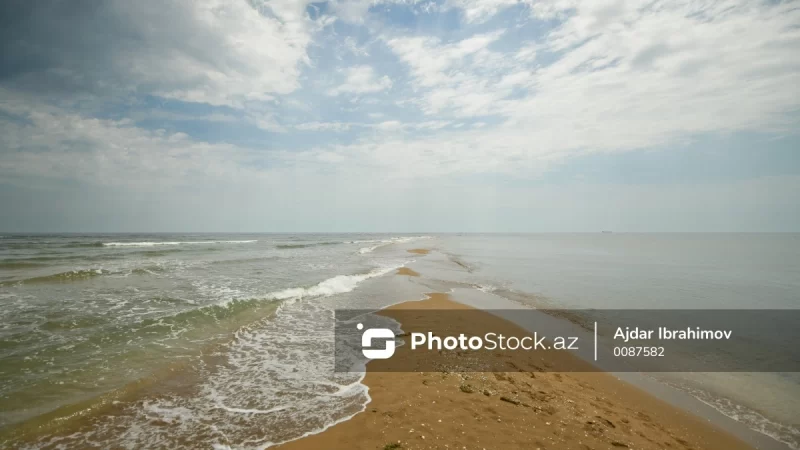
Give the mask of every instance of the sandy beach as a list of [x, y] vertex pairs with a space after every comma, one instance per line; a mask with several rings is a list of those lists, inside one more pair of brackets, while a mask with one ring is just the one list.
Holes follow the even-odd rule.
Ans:
[[[394, 367], [407, 367], [411, 360], [407, 346], [401, 346], [390, 360], [370, 361], [364, 381], [372, 399], [365, 411], [320, 433], [278, 446], [282, 450], [354, 449], [553, 449], [744, 449], [752, 447], [699, 418], [672, 406], [605, 373], [558, 373], [550, 369], [586, 364], [566, 352], [549, 353], [543, 360], [539, 355], [524, 368], [517, 359], [509, 372], [388, 372]], [[441, 293], [433, 293], [425, 300], [407, 302], [385, 309], [381, 313], [401, 321], [405, 332], [423, 331], [437, 325], [426, 322], [425, 314], [416, 315], [416, 320], [409, 320], [408, 310], [472, 309]], [[487, 313], [471, 315], [481, 322], [469, 326], [474, 330], [482, 327], [511, 334], [520, 331], [515, 325]], [[432, 352], [426, 357], [442, 359], [442, 355]]]
[[[515, 315], [495, 315], [480, 308], [537, 307], [507, 296], [498, 282], [473, 273], [482, 264], [450, 257], [438, 241], [399, 247], [390, 242], [364, 261], [362, 249], [371, 249], [375, 239], [331, 245], [331, 237], [323, 236], [311, 243], [288, 238], [277, 247], [274, 242], [239, 244], [240, 236], [225, 237], [222, 250], [201, 250], [201, 270], [192, 278], [179, 271], [173, 275], [184, 287], [192, 280], [236, 280], [245, 266], [253, 275], [243, 281], [262, 288], [264, 268], [295, 270], [283, 282], [222, 307], [217, 303], [218, 293], [194, 292], [192, 298], [211, 302], [204, 308], [168, 306], [161, 335], [154, 324], [139, 330], [135, 321], [106, 333], [83, 330], [86, 340], [118, 339], [110, 346], [84, 353], [106, 358], [119, 376], [137, 368], [144, 374], [110, 389], [67, 374], [46, 372], [46, 361], [17, 359], [20, 387], [26, 370], [32, 367], [47, 375], [38, 385], [22, 390], [2, 405], [21, 415], [44, 393], [64, 395], [75, 389], [93, 387], [100, 393], [78, 401], [58, 397], [63, 404], [0, 429], [0, 448], [88, 448], [349, 449], [666, 449], [680, 450], [757, 448], [761, 450], [785, 450], [789, 448], [720, 413], [710, 405], [658, 380], [634, 373], [605, 374], [572, 351], [548, 344], [533, 351], [411, 349], [412, 332], [442, 336], [528, 335], [559, 336], [531, 321], [517, 320]], [[399, 339], [405, 341], [389, 359], [370, 361], [365, 374], [336, 372], [331, 365], [339, 362], [329, 343], [348, 322], [330, 319], [333, 315], [347, 312], [384, 314], [400, 324]], [[161, 279], [144, 272], [125, 278], [103, 273], [84, 279], [59, 282], [58, 292], [71, 292], [76, 302], [89, 286], [100, 288], [115, 281], [120, 288], [136, 281], [141, 288], [162, 290]], [[768, 392], [791, 400], [794, 391], [755, 382], [741, 385], [746, 393]], [[252, 260], [251, 254], [297, 252], [295, 265], [285, 266], [287, 257]], [[87, 367], [74, 353], [57, 354], [62, 368]], [[52, 295], [54, 286], [22, 282], [21, 293], [28, 286]], [[505, 273], [532, 251], [527, 250], [497, 271]], [[76, 247], [75, 254], [89, 257], [101, 247]], [[185, 245], [186, 261], [194, 261], [197, 251]], [[337, 261], [321, 275], [319, 261]], [[207, 258], [223, 261], [209, 273]], [[90, 366], [100, 384], [104, 368]], [[192, 355], [189, 351], [196, 342], [206, 343]], [[794, 435], [772, 433], [790, 443]], [[154, 346], [168, 338], [175, 347]], [[151, 255], [136, 262], [146, 268]], [[147, 345], [131, 346], [135, 337]], [[186, 330], [172, 338], [171, 329]], [[359, 339], [355, 330], [344, 337]], [[477, 261], [492, 261], [493, 253]], [[85, 319], [95, 318], [87, 309]], [[172, 288], [173, 296], [184, 291]], [[55, 321], [41, 324], [53, 328]]]

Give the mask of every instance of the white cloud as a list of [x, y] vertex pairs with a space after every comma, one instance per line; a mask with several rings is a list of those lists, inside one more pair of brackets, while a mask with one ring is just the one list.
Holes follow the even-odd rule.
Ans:
[[[292, 127], [298, 130], [305, 131], [322, 131], [345, 132], [357, 128], [378, 130], [381, 131], [403, 131], [408, 132], [418, 130], [438, 130], [452, 124], [452, 122], [444, 121], [401, 122], [396, 120], [388, 120], [380, 122], [307, 122], [295, 125]], [[371, 118], [380, 119], [383, 115], [370, 116]]]
[[376, 125], [376, 129], [377, 128], [381, 130], [397, 130], [402, 129], [403, 125], [401, 122], [394, 120], [390, 120], [392, 121], [385, 121], [380, 123]]
[[408, 65], [418, 84], [425, 87], [431, 87], [450, 82], [460, 75], [457, 71], [464, 68], [468, 63], [473, 69], [477, 70], [490, 54], [486, 49], [489, 45], [501, 36], [503, 32], [494, 32], [477, 35], [454, 43], [446, 44], [434, 37], [405, 37], [390, 39], [386, 42], [393, 51]]
[[[567, 20], [543, 37], [512, 50], [493, 50], [491, 44], [501, 36], [497, 33], [483, 34], [447, 44], [433, 37], [393, 38], [386, 42], [407, 66], [419, 96], [404, 100], [441, 119], [492, 115], [505, 121], [501, 127], [486, 127], [480, 131], [386, 144], [423, 159], [426, 165], [446, 172], [539, 170], [557, 160], [594, 151], [619, 151], [650, 148], [703, 133], [723, 133], [739, 131], [790, 131], [798, 125], [792, 113], [800, 109], [800, 94], [796, 80], [800, 71], [800, 30], [800, 10], [791, 5], [732, 0], [700, 4], [693, 2], [600, 2], [591, 0], [549, 3], [528, 9], [536, 17], [563, 17]], [[463, 3], [474, 14], [495, 14], [505, 2]], [[464, 160], [438, 164], [457, 151]], [[405, 160], [420, 162], [412, 156]]]
[[31, 101], [0, 90], [4, 102], [0, 104], [0, 112], [23, 120], [0, 120], [0, 132], [6, 152], [0, 160], [0, 175], [9, 180], [23, 176], [33, 176], [48, 179], [76, 179], [96, 185], [152, 190], [204, 184], [228, 183], [232, 180], [243, 183], [265, 176], [268, 171], [253, 169], [252, 162], [266, 159], [262, 153], [228, 144], [213, 144], [195, 140], [183, 133], [172, 133], [161, 130], [147, 131], [135, 126], [130, 119], [108, 120], [89, 118]]
[[350, 123], [334, 122], [309, 122], [300, 124], [294, 126], [294, 128], [304, 131], [333, 131], [340, 132], [349, 130], [355, 125]]
[[372, 67], [363, 65], [348, 68], [344, 71], [345, 75], [345, 79], [342, 84], [328, 91], [328, 95], [335, 96], [346, 93], [353, 94], [366, 94], [380, 92], [391, 88], [393, 83], [388, 76], [378, 76]]
[[553, 50], [567, 50], [555, 63], [532, 70], [529, 82], [534, 90], [527, 97], [503, 103], [500, 113], [538, 136], [557, 135], [561, 139], [548, 145], [576, 149], [621, 150], [654, 146], [679, 137], [700, 133], [786, 128], [786, 116], [800, 105], [796, 80], [800, 65], [800, 55], [795, 50], [800, 44], [796, 24], [800, 22], [800, 11], [787, 5], [761, 5], [757, 8], [750, 2], [718, 2], [703, 10], [695, 4], [671, 1], [655, 4], [629, 4], [621, 2], [599, 6], [598, 2], [580, 3], [572, 17], [548, 36], [547, 43]]
[[[167, 48], [149, 53], [134, 52], [122, 56], [118, 62], [141, 83], [153, 82], [156, 86], [155, 93], [168, 98], [219, 105], [241, 106], [244, 102], [270, 100], [273, 94], [284, 94], [292, 92], [300, 86], [298, 81], [301, 65], [309, 62], [305, 50], [311, 41], [312, 25], [305, 15], [305, 1], [254, 2], [253, 6], [244, 1], [206, 0], [180, 3], [182, 10], [176, 12], [189, 18], [192, 33], [186, 36], [190, 39], [203, 39], [212, 44], [210, 48], [196, 49], [203, 53], [183, 51]], [[161, 44], [169, 41], [159, 34], [149, 37]], [[138, 4], [130, 6], [132, 16], [142, 7]]]
[[[126, 11], [134, 28], [143, 32], [145, 45], [133, 48], [113, 47], [112, 65], [131, 89], [158, 96], [234, 107], [237, 114], [211, 112], [203, 117], [223, 123], [238, 120], [272, 132], [282, 132], [287, 140], [296, 132], [337, 132], [337, 145], [320, 142], [292, 151], [267, 151], [203, 142], [185, 134], [140, 129], [130, 120], [97, 119], [82, 113], [39, 104], [0, 90], [0, 109], [23, 120], [0, 120], [0, 141], [9, 151], [0, 156], [0, 168], [4, 173], [84, 179], [103, 185], [132, 184], [143, 188], [194, 182], [205, 177], [239, 183], [275, 174], [269, 163], [302, 171], [366, 171], [380, 177], [415, 178], [495, 172], [532, 177], [570, 158], [592, 152], [629, 151], [676, 142], [702, 133], [724, 133], [748, 130], [782, 132], [798, 128], [795, 113], [800, 107], [797, 78], [800, 71], [800, 11], [790, 5], [727, 0], [701, 4], [675, 1], [641, 3], [582, 1], [536, 3], [527, 7], [526, 17], [565, 19], [546, 34], [526, 42], [509, 42], [516, 34], [506, 30], [484, 31], [463, 39], [449, 41], [437, 36], [405, 36], [399, 27], [381, 39], [408, 72], [410, 83], [375, 60], [360, 64], [369, 54], [355, 52], [359, 62], [340, 60], [346, 67], [332, 73], [340, 84], [330, 88], [331, 73], [317, 73], [306, 52], [317, 30], [332, 19], [312, 21], [305, 15], [306, 3], [287, 0], [259, 3], [206, 0], [202, 2], [167, 2], [170, 20], [156, 4], [114, 4], [115, 12]], [[502, 1], [483, 3], [451, 2], [475, 22], [484, 21], [512, 4]], [[147, 27], [147, 23], [161, 24], [180, 17], [174, 27]], [[288, 112], [284, 116], [272, 109], [282, 104]], [[346, 102], [348, 109], [332, 108]]]
[[356, 56], [361, 57], [369, 57], [369, 52], [366, 47], [359, 45], [355, 39], [351, 36], [349, 36], [344, 39], [343, 46], [346, 50]]
[[259, 128], [263, 130], [278, 133], [284, 133], [288, 130], [284, 126], [278, 123], [274, 117], [270, 116], [258, 118], [251, 118], [250, 120]]
[[331, 8], [335, 13], [337, 17], [347, 22], [358, 23], [363, 22], [364, 17], [367, 13], [371, 5], [375, 3], [373, 0], [335, 0], [331, 2]]
[[491, 114], [502, 99], [511, 93], [510, 88], [496, 85], [496, 79], [504, 74], [509, 68], [509, 60], [487, 48], [503, 35], [502, 30], [478, 35], [453, 43], [444, 43], [436, 38], [394, 38], [387, 41], [388, 45], [408, 66], [413, 77], [414, 85], [423, 95], [415, 100], [426, 114], [452, 114], [458, 116], [473, 116]]
[[69, 18], [62, 17], [63, 9], [54, 4], [20, 7], [30, 11], [17, 11], [11, 6], [8, 14], [18, 19], [14, 24], [16, 36], [7, 49], [10, 55], [29, 55], [8, 68], [21, 68], [6, 79], [23, 86], [33, 86], [34, 93], [43, 83], [50, 90], [62, 85], [62, 95], [76, 90], [87, 91], [107, 98], [120, 93], [144, 93], [172, 99], [242, 108], [247, 102], [272, 100], [274, 96], [291, 93], [300, 86], [299, 78], [302, 68], [310, 62], [306, 50], [315, 32], [325, 25], [325, 20], [311, 21], [304, 10], [310, 0], [195, 0], [136, 1], [110, 0], [101, 7], [72, 4]]
[[467, 22], [482, 22], [490, 18], [502, 9], [521, 4], [528, 3], [520, 0], [448, 0], [446, 5], [451, 8], [456, 8], [462, 10], [465, 18]]

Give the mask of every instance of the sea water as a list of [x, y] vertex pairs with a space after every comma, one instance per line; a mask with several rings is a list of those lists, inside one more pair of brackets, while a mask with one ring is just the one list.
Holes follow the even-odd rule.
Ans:
[[[360, 375], [333, 372], [333, 311], [338, 308], [381, 308], [397, 302], [422, 298], [425, 292], [470, 288], [528, 305], [567, 308], [798, 308], [800, 288], [800, 234], [631, 234], [585, 234], [469, 235], [391, 234], [218, 234], [4, 235], [0, 245], [0, 442], [17, 447], [169, 447], [262, 448], [320, 431], [363, 410], [370, 399]], [[719, 373], [664, 377], [660, 380], [682, 389], [744, 424], [796, 448], [800, 440], [797, 419], [798, 382], [794, 374], [737, 374]], [[420, 267], [422, 278], [393, 277], [396, 267]], [[434, 248], [428, 257], [406, 252], [413, 247]]]
[[[474, 235], [442, 236], [442, 245], [459, 261], [470, 267], [474, 277], [483, 279], [484, 287], [497, 295], [538, 307], [586, 309], [800, 309], [800, 234], [718, 233], [583, 233], [575, 234]], [[658, 380], [689, 393], [728, 416], [795, 449], [800, 448], [800, 374], [794, 373], [652, 373]], [[730, 345], [751, 345], [773, 355], [795, 354], [796, 341], [790, 337], [767, 332], [748, 342], [734, 342]]]

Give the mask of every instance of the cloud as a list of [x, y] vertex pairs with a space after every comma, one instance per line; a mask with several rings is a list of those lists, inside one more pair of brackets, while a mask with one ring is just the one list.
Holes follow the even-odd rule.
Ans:
[[551, 52], [561, 52], [561, 57], [551, 64], [533, 68], [526, 84], [533, 88], [530, 94], [517, 100], [503, 103], [499, 113], [536, 133], [562, 136], [561, 147], [603, 150], [621, 150], [650, 147], [670, 140], [702, 133], [773, 129], [788, 130], [786, 119], [800, 106], [797, 84], [791, 82], [800, 69], [800, 56], [791, 49], [800, 44], [796, 26], [800, 19], [800, 11], [787, 5], [762, 5], [755, 10], [751, 2], [732, 1], [703, 8], [694, 3], [670, 2], [643, 5], [620, 2], [581, 2], [575, 6], [575, 13], [547, 36], [544, 45]]
[[342, 84], [328, 91], [328, 95], [335, 96], [342, 94], [365, 94], [374, 93], [386, 90], [392, 88], [392, 80], [387, 76], [378, 76], [374, 71], [372, 67], [364, 65], [351, 67], [345, 70], [345, 79]]
[[332, 122], [309, 122], [296, 125], [295, 126], [296, 129], [306, 131], [335, 131], [339, 132], [349, 130], [355, 125], [350, 123]]
[[[381, 183], [389, 179], [404, 189], [423, 184], [431, 189], [501, 189], [486, 180], [533, 182], [556, 168], [592, 154], [615, 154], [656, 149], [662, 152], [702, 136], [721, 139], [733, 133], [752, 132], [777, 137], [796, 134], [800, 104], [797, 79], [800, 72], [800, 10], [790, 3], [742, 0], [636, 2], [596, 0], [557, 0], [549, 2], [453, 0], [445, 2], [364, 1], [323, 3], [287, 0], [122, 1], [33, 3], [11, 0], [0, 5], [0, 176], [20, 186], [85, 184], [146, 193], [205, 191], [212, 187], [263, 193], [281, 192], [281, 183], [307, 187], [300, 197], [313, 200], [315, 193], [346, 207], [361, 189], [354, 181]], [[509, 204], [525, 204], [524, 193], [502, 191], [515, 196]], [[331, 185], [350, 195], [336, 198]]]
[[516, 0], [449, 0], [445, 3], [447, 7], [459, 10], [463, 12], [465, 19], [468, 23], [478, 22], [479, 23], [489, 19], [501, 10], [509, 7], [531, 2]]
[[[345, 132], [357, 128], [369, 129], [385, 131], [405, 131], [428, 130], [437, 130], [449, 126], [453, 122], [444, 121], [402, 122], [395, 120], [378, 122], [308, 122], [295, 125], [293, 128], [304, 131], [322, 131]], [[382, 115], [370, 115], [370, 118], [379, 119], [383, 117]]]
[[482, 64], [487, 62], [486, 58], [492, 54], [486, 51], [488, 45], [495, 41], [501, 36], [503, 32], [494, 32], [476, 35], [453, 43], [442, 43], [439, 38], [431, 37], [394, 38], [387, 41], [388, 46], [410, 67], [412, 74], [419, 85], [426, 87], [436, 86], [453, 80], [453, 70], [463, 69], [466, 64], [474, 71], [478, 71]]
[[246, 102], [270, 100], [274, 95], [291, 93], [300, 86], [298, 79], [302, 66], [309, 63], [306, 49], [320, 24], [311, 21], [305, 13], [305, 1], [282, 2], [209, 0], [185, 1], [176, 0], [132, 2], [113, 0], [97, 5], [84, 2], [55, 2], [35, 3], [13, 0], [0, 6], [3, 21], [1, 79], [5, 83], [34, 92], [42, 88], [59, 90], [62, 95], [75, 91], [107, 97], [118, 94], [128, 95], [141, 92], [183, 101], [242, 107]]
[[[670, 1], [650, 3], [590, 1], [548, 3], [548, 8], [530, 7], [527, 12], [535, 17], [564, 17], [563, 22], [543, 36], [510, 49], [493, 49], [491, 45], [503, 36], [499, 32], [478, 34], [448, 43], [432, 37], [388, 38], [388, 45], [408, 67], [417, 97], [406, 100], [429, 114], [445, 118], [492, 116], [501, 120], [503, 127], [490, 127], [465, 141], [449, 135], [440, 143], [463, 142], [462, 154], [488, 159], [485, 165], [474, 164], [476, 170], [549, 166], [552, 154], [564, 158], [589, 152], [621, 151], [650, 148], [701, 134], [766, 130], [789, 133], [796, 122], [794, 114], [800, 107], [800, 95], [795, 81], [800, 68], [800, 55], [794, 50], [800, 46], [800, 10], [789, 5], [732, 1], [703, 4]], [[408, 149], [437, 147], [426, 139], [403, 143]], [[485, 14], [495, 13], [503, 2], [492, 2], [479, 8]]]
[[0, 129], [5, 151], [0, 159], [0, 174], [7, 180], [20, 180], [30, 176], [48, 180], [68, 180], [77, 179], [90, 184], [148, 191], [195, 185], [200, 182], [207, 184], [227, 183], [233, 179], [244, 182], [258, 178], [269, 171], [252, 169], [253, 161], [263, 162], [266, 158], [263, 153], [228, 144], [213, 144], [192, 139], [184, 133], [159, 130], [149, 131], [136, 127], [130, 119], [115, 120], [88, 118], [0, 90], [0, 97], [7, 100], [0, 104], [0, 115], [16, 119], [0, 121]]
[[490, 114], [495, 105], [511, 93], [510, 88], [497, 87], [496, 80], [508, 70], [509, 64], [500, 53], [489, 51], [488, 46], [503, 36], [501, 31], [475, 35], [453, 43], [444, 43], [436, 38], [394, 38], [387, 41], [388, 45], [409, 68], [414, 82], [414, 87], [423, 94], [415, 100], [426, 114], [452, 114], [456, 116], [474, 116]]
[[[55, 22], [56, 9], [30, 10], [39, 32], [24, 32], [19, 40], [5, 42], [13, 50], [25, 45], [43, 49], [24, 62], [18, 52], [6, 57], [18, 62], [4, 73], [5, 84], [15, 93], [30, 74], [79, 73], [97, 83], [110, 71], [109, 82], [165, 98], [246, 109], [238, 120], [291, 139], [294, 132], [334, 132], [343, 136], [335, 145], [315, 140], [297, 150], [307, 155], [336, 153], [355, 166], [421, 176], [491, 172], [535, 176], [560, 161], [590, 152], [626, 151], [651, 148], [705, 133], [725, 133], [749, 130], [787, 132], [796, 124], [791, 113], [800, 107], [797, 86], [800, 11], [785, 4], [756, 4], [731, 0], [705, 5], [676, 1], [648, 3], [585, 1], [554, 2], [543, 5], [462, 2], [448, 4], [487, 21], [505, 8], [520, 8], [532, 20], [560, 18], [547, 32], [521, 40], [513, 30], [493, 29], [450, 39], [394, 29], [377, 37], [399, 62], [380, 75], [372, 65], [339, 60], [337, 70], [314, 68], [306, 49], [330, 17], [311, 20], [300, 2], [249, 3], [208, 0], [201, 2], [144, 3], [141, 8], [114, 2], [79, 15], [82, 28], [73, 39], [55, 25], [55, 36], [64, 36], [63, 43], [46, 36], [40, 28]], [[92, 40], [92, 62], [74, 56], [86, 38], [111, 34], [117, 37], [109, 42]], [[64, 108], [52, 115], [92, 120], [92, 114]], [[109, 127], [134, 131], [135, 124], [99, 121]], [[317, 159], [285, 157], [286, 163], [301, 166]], [[200, 116], [230, 119], [230, 114], [211, 111]], [[275, 105], [303, 105], [278, 113]], [[425, 168], [407, 172], [402, 166], [413, 163]], [[342, 100], [352, 104], [345, 109], [328, 103]], [[94, 75], [87, 64], [96, 63], [103, 69]], [[330, 73], [340, 81], [330, 88]], [[153, 131], [138, 130], [144, 137]]]
[[357, 23], [363, 22], [365, 16], [372, 5], [376, 3], [372, 0], [335, 0], [330, 3], [332, 9], [335, 13], [337, 18], [348, 22]]

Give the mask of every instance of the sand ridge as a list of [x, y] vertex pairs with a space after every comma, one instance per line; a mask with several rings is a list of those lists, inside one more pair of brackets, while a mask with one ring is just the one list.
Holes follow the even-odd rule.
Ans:
[[399, 275], [406, 276], [419, 277], [420, 275], [419, 273], [409, 268], [405, 267], [402, 267], [397, 270], [396, 274]]
[[[554, 364], [586, 364], [569, 354], [547, 355], [548, 359], [566, 357], [565, 361], [531, 361], [537, 368], [509, 367], [509, 372], [383, 372], [411, 357], [408, 346], [400, 346], [392, 359], [371, 361], [364, 382], [369, 388], [372, 401], [362, 413], [321, 433], [279, 446], [280, 450], [355, 449], [588, 449], [750, 449], [747, 444], [705, 422], [605, 373], [554, 373], [546, 370]], [[405, 332], [421, 331], [426, 327], [424, 310], [471, 309], [450, 299], [447, 294], [430, 294], [427, 299], [394, 305], [380, 312], [391, 317], [401, 311], [420, 311], [413, 323], [402, 322]], [[517, 326], [485, 312], [481, 322], [496, 331], [519, 333]], [[429, 358], [442, 358], [437, 352], [431, 352]]]
[[421, 248], [414, 248], [416, 249], [411, 249], [407, 250], [407, 252], [415, 254], [426, 255], [430, 253], [430, 251], [429, 249]]

